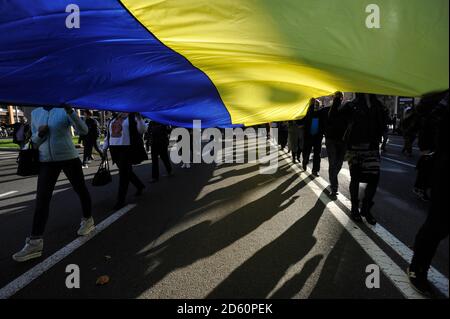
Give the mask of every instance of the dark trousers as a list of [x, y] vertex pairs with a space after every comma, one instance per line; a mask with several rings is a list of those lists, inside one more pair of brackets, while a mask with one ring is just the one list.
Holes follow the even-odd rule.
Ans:
[[417, 175], [414, 187], [421, 190], [425, 191], [429, 188], [431, 187], [431, 177], [433, 173], [433, 160], [432, 156], [428, 155], [422, 155], [419, 159], [416, 169], [417, 171]]
[[88, 218], [91, 217], [91, 198], [85, 183], [85, 181], [81, 162], [79, 158], [71, 160], [58, 162], [41, 163], [40, 168], [37, 185], [36, 205], [32, 229], [32, 237], [41, 237], [44, 233], [49, 214], [49, 207], [55, 185], [62, 170], [66, 175], [74, 190], [78, 195], [80, 199], [84, 218]]
[[315, 172], [320, 172], [321, 154], [323, 135], [321, 134], [316, 134], [318, 135], [310, 136], [306, 137], [304, 142], [303, 157], [303, 166], [307, 166], [308, 165], [311, 152], [313, 151], [313, 167], [312, 171]]
[[282, 149], [284, 149], [286, 147], [288, 140], [288, 132], [284, 130], [279, 130], [279, 144]]
[[[353, 169], [350, 167], [351, 182], [350, 183], [350, 191], [352, 207], [357, 208], [359, 205], [359, 186], [362, 181], [363, 183], [361, 173], [359, 168]], [[380, 174], [372, 174], [374, 175], [369, 177], [371, 178], [365, 177], [363, 182], [367, 182], [367, 187], [366, 185], [363, 201], [363, 206], [371, 206], [373, 202], [373, 199], [376, 193], [379, 182]]]
[[117, 166], [119, 170], [119, 185], [118, 194], [117, 198], [119, 203], [124, 203], [126, 199], [128, 188], [130, 183], [134, 185], [138, 189], [143, 189], [145, 186], [133, 171], [133, 166], [129, 155], [131, 152], [129, 146], [111, 146], [110, 149], [112, 158], [114, 162]]
[[[168, 146], [169, 145], [161, 144], [155, 144], [157, 145], [152, 145], [151, 149], [152, 167], [152, 178], [156, 180], [160, 179], [159, 178], [159, 159], [160, 157], [166, 169], [169, 174], [171, 173], [172, 169], [169, 157]], [[192, 149], [191, 152], [192, 154]]]
[[92, 153], [94, 147], [101, 157], [103, 153], [102, 152], [99, 148], [96, 138], [86, 138], [84, 141], [83, 163], [84, 164], [86, 164], [88, 160], [92, 158]]
[[342, 141], [330, 139], [326, 139], [326, 146], [329, 164], [329, 178], [332, 192], [337, 192], [339, 184], [338, 179], [338, 175], [343, 165], [344, 160], [346, 151], [346, 144]]
[[426, 273], [429, 269], [434, 255], [441, 240], [442, 240], [449, 235], [449, 218], [448, 207], [446, 202], [446, 198], [449, 193], [449, 185], [447, 179], [449, 171], [446, 162], [441, 165], [437, 165], [436, 173], [434, 173], [434, 180], [431, 195], [431, 204], [426, 221], [420, 229], [416, 237], [414, 247], [414, 253], [411, 264], [411, 270], [420, 273]]
[[412, 154], [413, 146], [413, 144], [415, 140], [415, 136], [408, 135], [404, 135], [404, 146], [402, 150], [402, 153], [410, 155]]
[[295, 144], [291, 146], [296, 149], [294, 149], [292, 150], [292, 154], [293, 162], [296, 162], [296, 160], [300, 162], [300, 159], [303, 149], [302, 141], [299, 136], [295, 142]]

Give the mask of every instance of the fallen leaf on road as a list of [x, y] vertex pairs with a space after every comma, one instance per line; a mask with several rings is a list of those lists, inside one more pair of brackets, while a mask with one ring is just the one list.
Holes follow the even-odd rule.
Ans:
[[105, 275], [98, 277], [96, 283], [98, 285], [106, 285], [110, 280], [109, 276]]

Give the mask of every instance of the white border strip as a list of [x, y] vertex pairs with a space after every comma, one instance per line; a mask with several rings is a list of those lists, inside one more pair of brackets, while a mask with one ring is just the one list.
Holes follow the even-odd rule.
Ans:
[[[323, 189], [314, 183], [309, 183], [308, 185], [316, 195], [320, 199], [326, 204], [327, 208], [339, 222], [356, 241], [365, 251], [374, 262], [379, 266], [382, 271], [400, 291], [405, 298], [412, 299], [425, 299], [425, 297], [414, 290], [410, 284], [406, 274], [373, 240], [369, 238], [361, 228], [349, 218], [349, 217], [335, 202], [331, 201], [327, 203], [323, 200], [321, 196]], [[291, 167], [304, 179], [309, 177], [309, 174], [304, 173], [298, 166], [295, 165]], [[282, 152], [282, 157], [289, 162], [292, 159], [284, 152]]]
[[0, 194], [0, 198], [8, 196], [19, 192], [17, 191], [12, 191], [2, 194]]
[[[401, 257], [407, 262], [409, 263], [412, 259], [413, 254], [412, 250], [408, 247], [382, 226], [379, 223], [375, 226], [367, 225], [373, 232], [389, 246]], [[436, 269], [433, 267], [431, 267], [429, 273], [428, 278], [433, 285], [443, 294], [448, 298], [449, 296], [449, 282], [447, 278]], [[347, 209], [351, 210], [351, 201], [343, 195], [339, 193], [338, 199]], [[321, 177], [315, 179], [322, 187], [326, 188], [329, 184]]]
[[70, 254], [93, 238], [131, 210], [136, 207], [136, 204], [130, 204], [119, 210], [101, 222], [96, 228], [96, 230], [86, 237], [79, 237], [58, 251], [11, 282], [4, 287], [0, 289], [0, 299], [5, 299], [9, 298], [25, 287]]
[[382, 156], [383, 161], [384, 160], [386, 160], [399, 164], [404, 165], [409, 167], [416, 168], [416, 166], [412, 164], [400, 161], [384, 156]]
[[[408, 247], [382, 226], [378, 223], [375, 227], [369, 225], [368, 227], [381, 239], [397, 253], [401, 257], [408, 263], [411, 261], [413, 254], [412, 250]], [[428, 278], [433, 285], [443, 294], [449, 299], [449, 280], [441, 273], [432, 266], [429, 271]], [[347, 209], [351, 210], [351, 201], [343, 195], [339, 193], [338, 199]], [[318, 182], [324, 189], [329, 185], [326, 180], [321, 177], [317, 177], [313, 179]], [[289, 159], [291, 158], [285, 154], [287, 154], [283, 149], [282, 155], [285, 159]], [[387, 159], [404, 165], [411, 165], [409, 164], [390, 159]], [[295, 168], [299, 168], [295, 166]]]

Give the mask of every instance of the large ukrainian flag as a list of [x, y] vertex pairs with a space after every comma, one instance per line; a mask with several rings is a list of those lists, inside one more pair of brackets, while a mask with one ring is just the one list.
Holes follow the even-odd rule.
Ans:
[[[272, 121], [289, 120], [303, 116], [308, 98], [330, 94], [335, 90], [411, 96], [448, 88], [448, 30], [449, 0], [163, 0], [0, 0], [0, 102], [27, 105], [57, 105], [67, 103], [87, 108], [143, 112], [154, 120], [187, 127], [193, 119], [201, 119], [205, 127], [255, 124]], [[80, 29], [66, 29], [66, 7], [70, 4], [77, 4], [82, 12]], [[365, 21], [370, 14], [365, 8], [373, 2], [380, 10], [380, 28], [368, 28]]]

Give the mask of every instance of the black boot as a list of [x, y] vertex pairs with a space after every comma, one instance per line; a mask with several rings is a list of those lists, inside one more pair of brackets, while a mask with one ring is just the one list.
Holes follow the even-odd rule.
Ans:
[[361, 210], [361, 214], [366, 220], [370, 225], [376, 225], [377, 223], [376, 219], [374, 217], [371, 213], [370, 211], [372, 207], [375, 204], [372, 202], [368, 203], [367, 201], [363, 201], [362, 207]]
[[415, 270], [413, 265], [410, 265], [407, 270], [407, 274], [410, 282], [413, 288], [417, 291], [423, 295], [427, 297], [432, 297], [433, 295], [433, 291], [431, 287], [431, 285], [427, 279], [427, 272], [422, 270], [416, 269]]
[[350, 218], [354, 221], [358, 223], [362, 222], [362, 218], [359, 209], [359, 204], [353, 203], [352, 206]]

